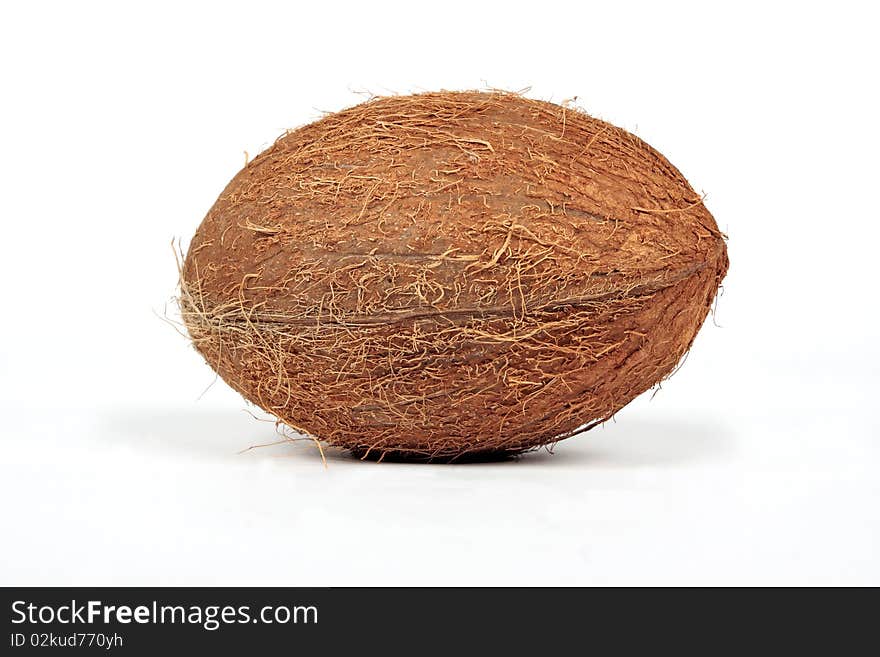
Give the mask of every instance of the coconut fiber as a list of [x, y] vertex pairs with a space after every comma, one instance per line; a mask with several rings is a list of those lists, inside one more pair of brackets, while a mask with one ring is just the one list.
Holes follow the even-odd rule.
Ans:
[[183, 319], [196, 348], [221, 377], [244, 397], [303, 434], [363, 455], [442, 459], [518, 452], [560, 440], [607, 420], [625, 404], [669, 375], [690, 347], [729, 265], [723, 236], [699, 195], [663, 156], [632, 134], [571, 108], [500, 92], [442, 92], [377, 98], [285, 134], [234, 177], [199, 226], [182, 266], [180, 300]]

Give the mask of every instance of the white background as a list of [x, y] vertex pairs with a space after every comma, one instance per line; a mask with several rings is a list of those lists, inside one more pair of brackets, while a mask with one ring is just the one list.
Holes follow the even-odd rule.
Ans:
[[[880, 424], [877, 419], [878, 249], [877, 22], [863, 3], [627, 3], [471, 2], [204, 3], [6, 3], [0, 11], [0, 188], [2, 303], [0, 330], [0, 509], [0, 584], [236, 584], [271, 585], [412, 584], [880, 584]], [[639, 134], [682, 169], [729, 236], [731, 268], [716, 315], [704, 327], [683, 369], [654, 397], [640, 397], [606, 426], [514, 462], [455, 466], [363, 463], [333, 452], [326, 470], [308, 442], [242, 450], [279, 439], [272, 423], [253, 420], [239, 397], [218, 381], [201, 359], [160, 316], [176, 285], [171, 238], [188, 239], [229, 178], [284, 130], [365, 99], [359, 94], [487, 87], [529, 90], [530, 97], [561, 101], [573, 97], [590, 112]]]

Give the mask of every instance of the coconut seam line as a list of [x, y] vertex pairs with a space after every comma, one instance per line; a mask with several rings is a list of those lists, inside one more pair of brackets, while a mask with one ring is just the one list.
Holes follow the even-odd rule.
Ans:
[[195, 233], [181, 270], [179, 306], [193, 345], [225, 381], [247, 399], [301, 433], [363, 455], [439, 459], [517, 452], [553, 443], [604, 422], [628, 402], [672, 373], [703, 323], [728, 267], [725, 239], [703, 202], [676, 168], [640, 138], [578, 110], [505, 92], [445, 92], [379, 97], [288, 132], [243, 168], [223, 191]]

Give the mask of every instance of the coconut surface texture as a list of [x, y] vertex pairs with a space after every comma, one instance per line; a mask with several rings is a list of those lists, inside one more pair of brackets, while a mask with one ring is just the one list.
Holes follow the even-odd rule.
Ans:
[[362, 455], [444, 459], [521, 451], [558, 441], [605, 421], [627, 403], [668, 376], [687, 351], [709, 310], [728, 265], [724, 236], [699, 197], [676, 168], [638, 137], [574, 109], [502, 92], [442, 92], [374, 99], [285, 134], [244, 168], [226, 187], [195, 233], [181, 270], [181, 314], [196, 348], [227, 383], [252, 402], [301, 433]]

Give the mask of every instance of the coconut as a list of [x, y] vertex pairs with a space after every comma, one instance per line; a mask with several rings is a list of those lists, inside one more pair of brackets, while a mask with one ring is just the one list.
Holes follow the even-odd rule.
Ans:
[[638, 137], [573, 108], [495, 91], [430, 93], [376, 98], [286, 133], [235, 176], [207, 214], [191, 242], [180, 276], [181, 315], [197, 350], [231, 387], [296, 431], [365, 456], [443, 459], [516, 453], [564, 439], [606, 421], [628, 402], [669, 376], [693, 342], [728, 267], [725, 238], [701, 199], [674, 166]]

